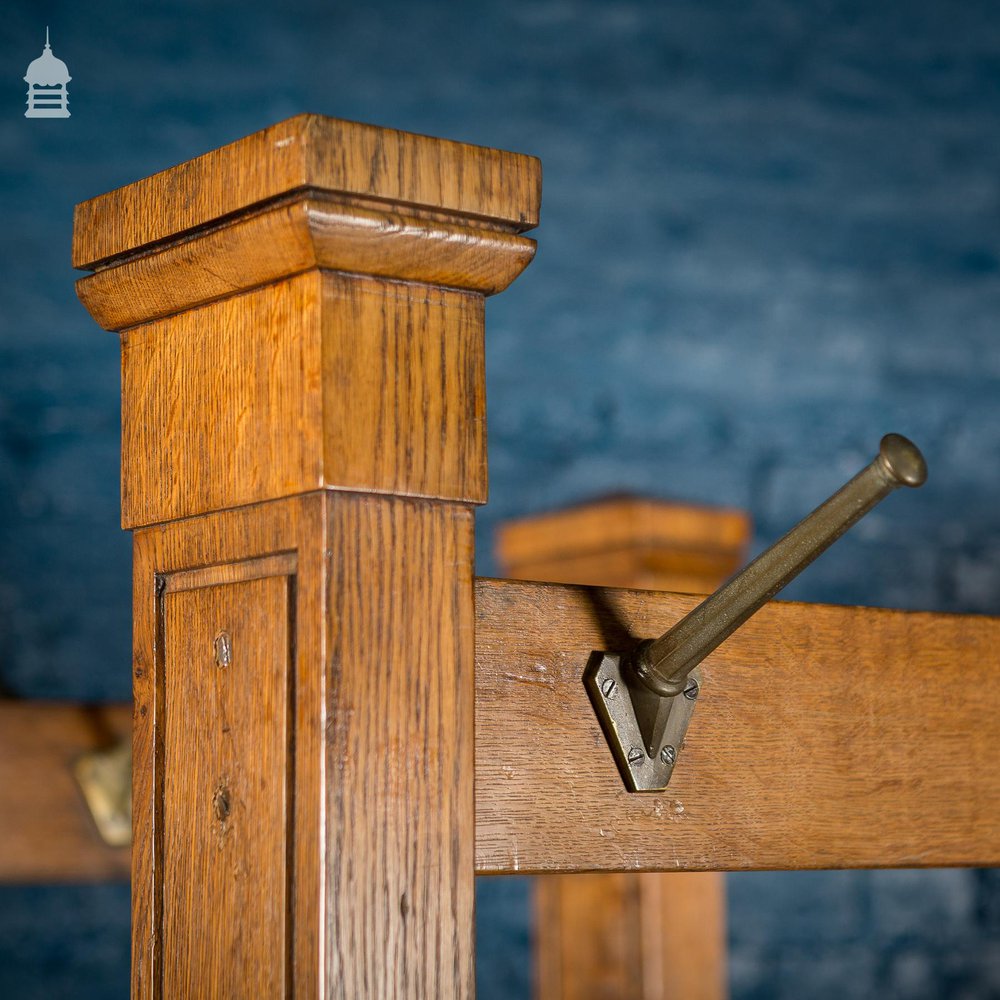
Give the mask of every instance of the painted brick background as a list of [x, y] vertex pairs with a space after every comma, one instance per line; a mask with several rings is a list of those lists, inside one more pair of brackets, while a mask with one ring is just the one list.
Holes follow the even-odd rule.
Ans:
[[[932, 474], [926, 489], [892, 499], [799, 579], [791, 598], [1000, 614], [1000, 10], [994, 2], [803, 0], [342, 2], [11, 2], [3, 7], [0, 52], [0, 682], [5, 694], [35, 698], [120, 699], [129, 696], [129, 544], [117, 528], [118, 367], [116, 338], [97, 329], [75, 300], [68, 253], [73, 203], [306, 109], [534, 153], [544, 159], [545, 187], [539, 256], [525, 276], [488, 306], [491, 501], [479, 519], [480, 572], [491, 572], [491, 535], [499, 520], [620, 488], [749, 508], [763, 547], [867, 460], [886, 429], [909, 434], [926, 450]], [[989, 871], [747, 874], [729, 878], [734, 998], [1000, 998], [1000, 877]], [[126, 996], [128, 896], [126, 888], [0, 888], [0, 996], [21, 998]], [[480, 997], [527, 998], [531, 979], [528, 882], [502, 879], [480, 887]], [[24, 68], [41, 50], [46, 22], [71, 74], [71, 120], [24, 120]]]

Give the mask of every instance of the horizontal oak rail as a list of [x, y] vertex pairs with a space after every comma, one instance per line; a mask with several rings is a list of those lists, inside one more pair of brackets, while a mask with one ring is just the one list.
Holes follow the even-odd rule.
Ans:
[[702, 663], [704, 685], [670, 787], [660, 795], [627, 794], [581, 680], [592, 650], [624, 649], [691, 610], [701, 599], [687, 595], [481, 579], [476, 581], [476, 860], [479, 873], [973, 866], [1000, 864], [1000, 618], [777, 602], [769, 604]]

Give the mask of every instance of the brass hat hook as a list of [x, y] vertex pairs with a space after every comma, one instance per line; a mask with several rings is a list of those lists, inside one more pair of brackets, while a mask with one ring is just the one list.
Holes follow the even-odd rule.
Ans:
[[919, 487], [926, 481], [927, 465], [917, 446], [901, 435], [889, 434], [882, 439], [878, 456], [850, 481], [658, 639], [642, 641], [630, 655], [603, 653], [593, 659], [583, 679], [614, 751], [627, 786], [633, 791], [658, 790], [666, 787], [700, 687], [697, 665], [864, 515], [900, 486]]

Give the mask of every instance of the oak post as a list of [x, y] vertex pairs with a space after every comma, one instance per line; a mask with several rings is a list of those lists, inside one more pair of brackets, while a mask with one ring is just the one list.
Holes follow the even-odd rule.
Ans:
[[512, 281], [531, 260], [535, 243], [519, 234], [537, 224], [540, 166], [530, 157], [304, 114], [77, 207], [73, 264], [92, 273], [78, 282], [79, 297], [102, 326], [121, 332], [123, 387], [122, 525], [134, 531], [133, 998], [209, 997], [466, 998], [473, 994], [474, 760], [473, 509], [486, 499], [483, 300]]
[[[721, 1000], [728, 995], [725, 932], [725, 889], [723, 876], [717, 872], [633, 873], [542, 874], [535, 879], [537, 1000]], [[709, 593], [740, 567], [749, 541], [751, 521], [742, 511], [619, 496], [502, 524], [496, 542], [504, 574], [515, 579]]]

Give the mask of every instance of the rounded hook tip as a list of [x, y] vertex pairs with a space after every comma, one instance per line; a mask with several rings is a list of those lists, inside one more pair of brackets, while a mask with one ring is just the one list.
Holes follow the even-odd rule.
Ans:
[[896, 434], [887, 434], [882, 439], [880, 446], [880, 457], [890, 476], [900, 484], [915, 488], [923, 485], [927, 477], [927, 467], [925, 459], [917, 446], [904, 436]]

